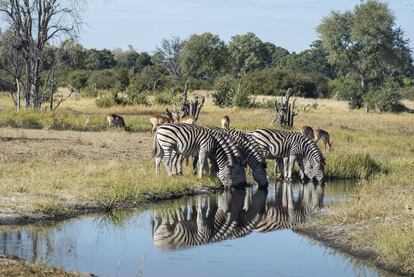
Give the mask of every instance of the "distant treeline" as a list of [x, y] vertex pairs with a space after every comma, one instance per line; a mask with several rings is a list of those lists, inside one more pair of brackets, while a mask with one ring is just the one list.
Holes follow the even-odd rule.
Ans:
[[[351, 108], [361, 108], [364, 104], [378, 110], [387, 110], [377, 105], [392, 93], [398, 91], [398, 95], [392, 95], [392, 101], [407, 97], [414, 97], [412, 89], [414, 74], [412, 53], [401, 29], [395, 25], [395, 18], [386, 4], [371, 0], [357, 5], [354, 10], [343, 13], [333, 12], [325, 18], [318, 27], [319, 39], [313, 42], [308, 49], [299, 53], [291, 52], [270, 42], [264, 42], [253, 33], [233, 36], [227, 44], [217, 35], [210, 33], [194, 34], [184, 41], [177, 37], [162, 40], [159, 46], [151, 53], [137, 51], [131, 46], [127, 49], [102, 50], [88, 49], [72, 41], [67, 41], [59, 46], [47, 45], [43, 54], [42, 71], [42, 82], [48, 78], [52, 69], [58, 86], [69, 86], [78, 90], [85, 96], [97, 96], [98, 90], [104, 89], [113, 91], [113, 97], [105, 106], [122, 102], [118, 93], [124, 91], [129, 103], [146, 103], [146, 95], [163, 92], [163, 96], [159, 95], [159, 102], [167, 101], [165, 94], [173, 94], [183, 88], [184, 83], [189, 79], [190, 89], [212, 89], [223, 88], [223, 81], [227, 82], [228, 90], [222, 93], [232, 94], [255, 95], [279, 95], [291, 86], [296, 96], [313, 97], [332, 97], [349, 100]], [[11, 91], [16, 90], [16, 83], [9, 71], [0, 68], [0, 90]], [[11, 32], [7, 30], [0, 35], [0, 62], [5, 68], [10, 58], [5, 48]]]

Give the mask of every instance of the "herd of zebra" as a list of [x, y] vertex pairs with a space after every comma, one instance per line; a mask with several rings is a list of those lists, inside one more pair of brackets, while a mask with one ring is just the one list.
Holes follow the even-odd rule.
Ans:
[[279, 182], [268, 190], [258, 189], [254, 192], [252, 188], [242, 190], [226, 191], [218, 195], [204, 196], [196, 196], [195, 202], [191, 199], [179, 206], [167, 209], [159, 208], [153, 211], [152, 230], [152, 236], [154, 245], [162, 249], [173, 249], [222, 241], [228, 239], [233, 239], [245, 236], [253, 232], [263, 233], [288, 228], [292, 228], [305, 222], [307, 215], [321, 209], [323, 205], [324, 186], [320, 184], [315, 185], [311, 182], [299, 185], [299, 190], [294, 192], [294, 186], [288, 182]]
[[275, 170], [279, 178], [283, 167], [283, 179], [292, 181], [292, 170], [296, 161], [300, 167], [300, 177], [303, 181], [307, 176], [311, 181], [315, 178], [318, 182], [322, 182], [324, 178], [324, 170], [325, 162], [321, 152], [318, 147], [315, 139], [304, 134], [265, 128], [255, 130], [247, 133], [233, 129], [229, 129], [229, 118], [224, 117], [222, 123], [222, 128], [182, 123], [177, 124], [167, 123], [160, 125], [156, 131], [153, 143], [153, 155], [155, 159], [156, 173], [159, 173], [161, 160], [169, 175], [182, 175], [182, 163], [185, 158], [193, 157], [193, 170], [200, 178], [208, 172], [211, 176], [219, 178], [225, 188], [244, 186], [246, 182], [246, 167], [250, 167], [254, 181], [261, 187], [268, 187], [268, 182], [266, 167], [266, 159], [272, 159], [276, 160]]

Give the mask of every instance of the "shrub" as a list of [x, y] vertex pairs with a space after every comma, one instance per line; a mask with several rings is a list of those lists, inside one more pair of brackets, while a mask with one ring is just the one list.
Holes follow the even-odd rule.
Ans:
[[96, 87], [98, 89], [111, 89], [114, 85], [116, 82], [116, 78], [114, 73], [110, 70], [102, 70], [100, 71], [94, 71], [89, 78], [88, 82], [90, 86]]
[[161, 92], [163, 93], [157, 93], [155, 97], [155, 104], [160, 105], [170, 105], [174, 103], [175, 102], [175, 98], [173, 94], [171, 93], [165, 92]]
[[98, 92], [97, 89], [94, 88], [90, 86], [88, 86], [80, 90], [80, 93], [82, 97], [89, 98], [94, 98], [98, 96]]
[[218, 79], [215, 86], [215, 91], [213, 94], [213, 102], [218, 106], [222, 108], [224, 107], [228, 107], [232, 106], [235, 92], [235, 82], [234, 78], [228, 75], [227, 75]]
[[[317, 85], [310, 75], [295, 73], [291, 71], [276, 69], [275, 67], [262, 70], [258, 70], [248, 74], [245, 77], [242, 84], [242, 89], [249, 95], [277, 95], [284, 94], [288, 88], [292, 88], [294, 91], [296, 96], [313, 97], [318, 97]], [[319, 78], [322, 83], [323, 79], [326, 83], [326, 79]], [[322, 91], [319, 95], [323, 95]]]
[[326, 163], [327, 165], [325, 175], [329, 178], [352, 178], [367, 179], [380, 172], [383, 171], [380, 166], [375, 160], [370, 157], [368, 153], [364, 153], [348, 154], [341, 153], [338, 155], [328, 156]]
[[136, 76], [131, 80], [130, 84], [126, 90], [129, 105], [130, 104], [140, 104], [149, 105], [149, 101], [146, 89], [147, 89], [147, 86], [143, 80], [140, 76]]
[[245, 91], [241, 89], [235, 94], [233, 101], [233, 105], [239, 107], [244, 108], [248, 108], [252, 107], [252, 103], [250, 99], [249, 94]]
[[89, 71], [83, 70], [76, 70], [68, 73], [67, 78], [66, 77], [67, 82], [75, 88], [79, 90], [81, 90], [86, 87], [88, 83], [88, 79], [90, 78], [91, 74]]
[[101, 96], [96, 99], [95, 102], [97, 107], [104, 108], [109, 108], [115, 105], [115, 103], [112, 96], [108, 95], [104, 95], [106, 96]]
[[378, 112], [402, 112], [406, 110], [405, 106], [401, 104], [402, 95], [399, 91], [399, 84], [395, 81], [391, 79], [387, 79], [379, 90], [372, 90], [367, 94], [366, 99], [366, 103], [369, 108], [374, 109]]
[[329, 89], [329, 93], [332, 98], [340, 100], [347, 100], [350, 109], [357, 109], [362, 108], [364, 104], [363, 95], [358, 80], [352, 77], [341, 77], [328, 82]]

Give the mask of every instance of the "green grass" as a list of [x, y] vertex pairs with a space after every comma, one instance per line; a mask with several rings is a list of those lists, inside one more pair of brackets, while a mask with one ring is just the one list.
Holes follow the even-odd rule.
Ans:
[[[332, 207], [332, 214], [323, 218], [320, 224], [334, 224], [342, 226], [346, 233], [348, 226], [359, 226], [350, 242], [355, 246], [368, 245], [378, 251], [382, 260], [391, 262], [408, 274], [414, 274], [413, 242], [414, 234], [414, 118], [412, 114], [366, 113], [362, 111], [347, 112], [347, 103], [331, 100], [298, 99], [297, 104], [299, 114], [295, 119], [295, 131], [306, 125], [327, 130], [334, 142], [332, 151], [323, 151], [326, 158], [326, 173], [328, 177], [361, 179], [357, 186], [357, 192], [352, 195], [351, 201]], [[68, 153], [56, 159], [39, 160], [35, 157], [22, 160], [13, 150], [6, 149], [5, 154], [0, 151], [0, 186], [1, 206], [24, 214], [28, 211], [53, 214], [66, 213], [78, 205], [89, 205], [109, 210], [120, 207], [138, 205], [149, 200], [172, 197], [186, 192], [198, 184], [217, 186], [215, 181], [207, 178], [199, 180], [190, 174], [177, 178], [170, 178], [163, 172], [158, 176], [154, 174], [153, 161], [145, 160], [125, 160], [107, 157], [95, 160], [82, 157], [82, 153]], [[153, 113], [163, 113], [168, 106], [156, 105], [151, 107], [141, 106], [116, 106], [106, 109], [96, 107], [95, 99], [79, 98], [68, 99], [57, 112], [41, 112], [29, 111], [17, 113], [13, 109], [10, 98], [3, 95], [0, 99], [0, 127], [37, 128], [59, 130], [106, 131], [105, 113], [114, 112], [123, 115], [127, 125], [134, 131], [150, 131], [149, 116]], [[219, 126], [221, 117], [228, 115], [231, 120], [231, 127], [246, 130], [269, 127], [274, 115], [274, 110], [264, 108], [247, 110], [235, 108], [221, 109], [212, 105], [210, 98], [201, 113], [198, 124]], [[303, 112], [302, 106], [317, 102], [318, 108], [311, 112]], [[103, 134], [117, 140], [126, 138], [109, 132]], [[99, 143], [99, 138], [87, 142], [94, 145]], [[407, 106], [414, 108], [413, 102], [405, 101]], [[258, 101], [270, 100], [265, 97], [258, 97]], [[270, 163], [268, 173], [272, 172], [274, 167]], [[89, 115], [90, 121], [86, 126], [85, 121]], [[130, 134], [139, 138], [139, 132]], [[91, 133], [91, 137], [100, 136]]]
[[325, 172], [327, 178], [359, 179], [368, 179], [376, 174], [387, 171], [379, 165], [377, 161], [370, 157], [369, 153], [365, 153], [345, 154], [341, 153], [337, 154], [330, 155], [326, 161], [327, 166]]

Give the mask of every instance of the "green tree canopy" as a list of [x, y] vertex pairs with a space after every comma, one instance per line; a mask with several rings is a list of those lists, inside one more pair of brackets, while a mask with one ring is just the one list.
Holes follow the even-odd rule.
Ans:
[[274, 49], [270, 44], [265, 45], [254, 33], [249, 32], [243, 35], [237, 35], [232, 37], [228, 45], [229, 52], [231, 60], [231, 64], [232, 68], [234, 74], [240, 74], [244, 75], [255, 70], [256, 69], [263, 69], [271, 56], [268, 52]]
[[361, 89], [366, 90], [368, 86], [377, 86], [381, 84], [386, 77], [402, 74], [412, 68], [412, 61], [411, 52], [408, 46], [408, 41], [405, 37], [401, 28], [396, 26], [395, 18], [387, 4], [374, 0], [367, 0], [355, 7], [353, 11], [348, 11], [343, 13], [337, 12], [332, 12], [328, 17], [324, 18], [322, 22], [317, 28], [319, 34], [322, 42], [321, 46], [326, 51], [329, 63], [335, 65], [341, 76], [346, 76], [351, 75], [359, 78]]
[[185, 46], [183, 50], [181, 61], [181, 66], [185, 75], [206, 80], [214, 78], [226, 71], [228, 63], [228, 55], [225, 43], [216, 35], [206, 32], [208, 33], [196, 34], [191, 36]]

